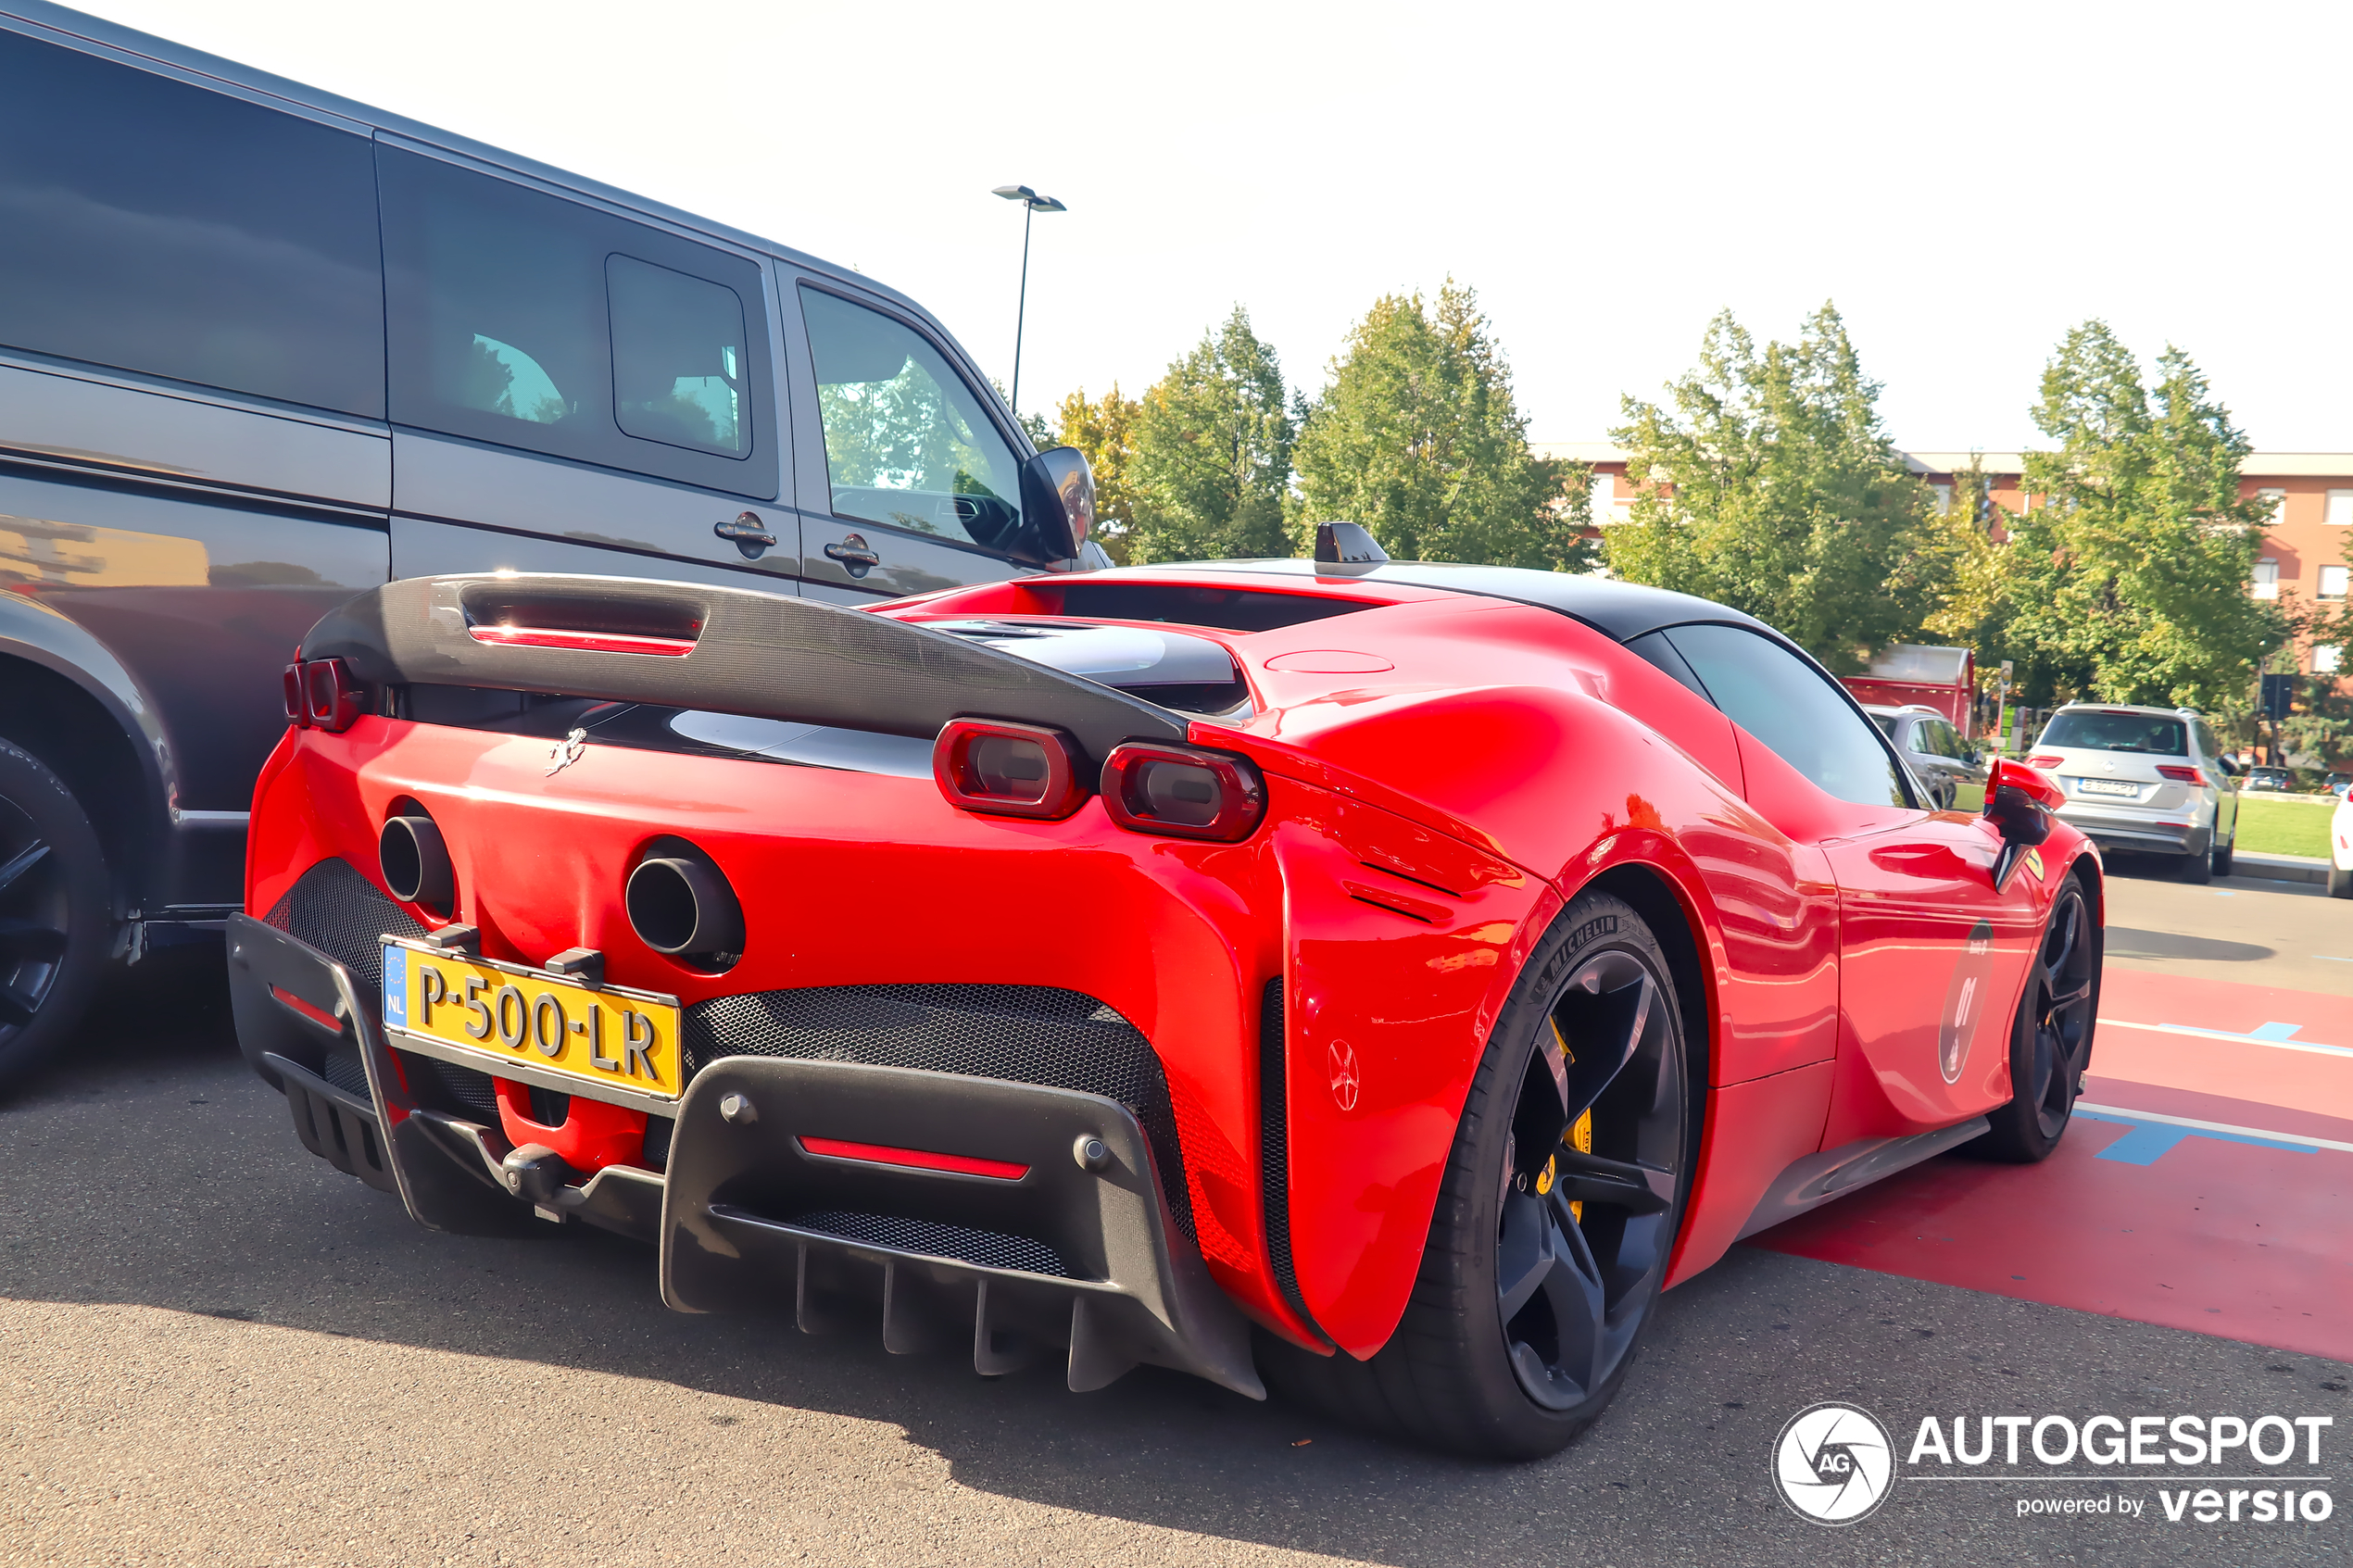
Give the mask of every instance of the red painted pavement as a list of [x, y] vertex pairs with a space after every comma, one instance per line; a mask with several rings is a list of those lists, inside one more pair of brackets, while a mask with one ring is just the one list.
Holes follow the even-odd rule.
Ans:
[[[1752, 1238], [1750, 1246], [2353, 1361], [2353, 1152], [2272, 1148], [2204, 1135], [2194, 1130], [2145, 1163], [2099, 1155], [2136, 1131], [2124, 1123], [2079, 1118], [2050, 1160], [2023, 1168], [1946, 1155]], [[2108, 971], [2085, 1103], [2215, 1123], [2231, 1128], [2353, 1143], [2353, 1056], [2291, 1048], [2307, 1043], [2353, 1049], [2353, 999], [2136, 971]], [[2295, 1025], [2286, 1045], [2124, 1027], [2129, 1022], [2251, 1034], [2268, 1025]]]

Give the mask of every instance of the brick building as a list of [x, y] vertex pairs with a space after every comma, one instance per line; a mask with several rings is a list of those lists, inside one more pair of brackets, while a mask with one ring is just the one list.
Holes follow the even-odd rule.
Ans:
[[[2353, 453], [2257, 452], [2242, 466], [2241, 498], [2270, 497], [2275, 503], [2249, 592], [2272, 599], [2284, 594], [2339, 606], [2346, 601], [2353, 571]], [[1990, 479], [1995, 501], [2012, 511], [2026, 511], [2046, 499], [2023, 491], [2021, 454], [2013, 452], [1920, 451], [1905, 454], [1910, 467], [1944, 495], [1951, 494], [1955, 474], [1980, 459]], [[1537, 444], [1538, 453], [1592, 464], [1595, 473], [1594, 522], [1604, 527], [1627, 518], [1633, 495], [1625, 477], [1626, 453], [1605, 443]], [[2309, 673], [2339, 673], [2339, 649], [2299, 647], [2298, 668]]]

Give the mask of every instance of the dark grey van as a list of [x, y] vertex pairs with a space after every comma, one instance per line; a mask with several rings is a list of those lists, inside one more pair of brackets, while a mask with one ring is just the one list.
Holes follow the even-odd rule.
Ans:
[[967, 357], [919, 306], [851, 272], [655, 204], [36, 0], [0, 0], [0, 1085], [21, 1076], [66, 1035], [109, 960], [216, 929], [239, 902], [245, 816], [256, 774], [282, 731], [281, 672], [311, 623], [352, 593], [402, 576], [503, 568], [698, 579], [858, 603], [1062, 565], [1085, 550], [1051, 488], [1058, 454], [1039, 458]]

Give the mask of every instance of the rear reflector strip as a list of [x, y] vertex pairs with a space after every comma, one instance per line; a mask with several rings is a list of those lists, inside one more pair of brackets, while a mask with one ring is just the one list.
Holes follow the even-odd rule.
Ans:
[[804, 1151], [813, 1156], [1004, 1180], [1018, 1180], [1027, 1175], [1028, 1165], [972, 1157], [875, 1145], [813, 1136], [802, 1136], [798, 1140]]
[[338, 1034], [343, 1033], [343, 1025], [339, 1018], [273, 985], [271, 989], [271, 998], [302, 1017], [332, 1032]]
[[518, 646], [582, 651], [599, 651], [682, 658], [695, 647], [694, 640], [629, 633], [578, 632], [559, 629], [487, 624], [470, 625], [469, 635], [477, 642], [500, 646]]

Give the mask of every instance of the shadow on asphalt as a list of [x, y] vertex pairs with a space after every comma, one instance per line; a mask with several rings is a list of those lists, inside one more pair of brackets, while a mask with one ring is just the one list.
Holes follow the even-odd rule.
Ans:
[[[1669, 1297], [1619, 1399], [1593, 1432], [1556, 1458], [1519, 1467], [1466, 1462], [1387, 1444], [1294, 1405], [1254, 1402], [1187, 1377], [1145, 1367], [1096, 1395], [1069, 1394], [1057, 1368], [985, 1381], [956, 1357], [892, 1358], [875, 1331], [811, 1339], [784, 1319], [673, 1314], [656, 1299], [651, 1249], [578, 1228], [520, 1243], [425, 1233], [386, 1198], [312, 1158], [296, 1144], [283, 1103], [237, 1059], [222, 985], [201, 953], [157, 955], [109, 996], [79, 1056], [0, 1109], [0, 1296], [77, 1303], [129, 1303], [377, 1341], [598, 1372], [895, 1426], [950, 1463], [957, 1482], [992, 1494], [1219, 1537], [1429, 1568], [1579, 1560], [1862, 1562], [1882, 1559], [1890, 1541], [1819, 1531], [1793, 1518], [1771, 1494], [1766, 1454], [1782, 1421], [1817, 1399], [1857, 1399], [1900, 1423], [1921, 1399], [2127, 1408], [2203, 1396], [2222, 1408], [2279, 1353], [1743, 1248]], [[2026, 1543], [1946, 1488], [1913, 1506], [1937, 1560], [1979, 1561]], [[497, 1441], [497, 1411], [484, 1411], [483, 1441]]]

